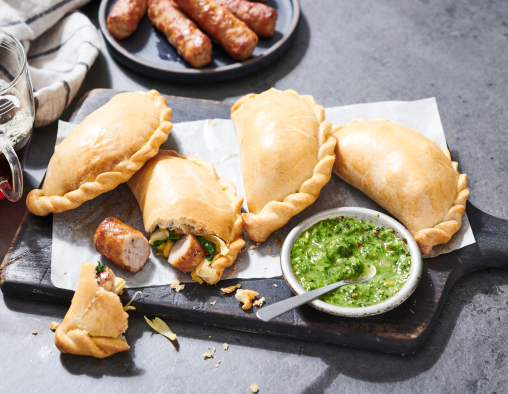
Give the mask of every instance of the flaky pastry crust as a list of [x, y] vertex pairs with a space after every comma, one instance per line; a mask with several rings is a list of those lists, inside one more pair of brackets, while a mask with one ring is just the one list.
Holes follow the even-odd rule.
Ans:
[[130, 348], [122, 334], [128, 327], [128, 315], [124, 310], [118, 295], [102, 288], [97, 284], [95, 263], [83, 263], [81, 269], [77, 287], [70, 308], [63, 321], [57, 328], [55, 332], [55, 344], [62, 353], [91, 356], [98, 358], [104, 358], [118, 352], [129, 350]]
[[458, 162], [452, 162], [449, 150], [438, 146], [435, 141], [424, 136], [419, 132], [408, 128], [400, 124], [383, 119], [366, 120], [362, 119], [354, 119], [345, 126], [334, 126], [334, 134], [338, 141], [334, 171], [339, 177], [360, 190], [401, 221], [415, 238], [423, 255], [427, 255], [434, 245], [447, 243], [460, 228], [469, 192], [466, 175], [458, 173]]
[[312, 96], [299, 94], [293, 90], [280, 91], [273, 88], [260, 94], [250, 94], [238, 100], [232, 107], [231, 116], [238, 135], [242, 162], [242, 171], [249, 209], [249, 213], [242, 214], [245, 227], [251, 239], [257, 242], [264, 242], [272, 232], [282, 227], [294, 216], [299, 213], [315, 201], [324, 185], [329, 181], [335, 159], [334, 149], [337, 141], [333, 136], [331, 123], [325, 119], [325, 109], [317, 104]]
[[61, 212], [73, 209], [103, 193], [111, 190], [130, 179], [134, 173], [142, 167], [146, 161], [157, 154], [159, 146], [166, 140], [172, 128], [171, 113], [166, 101], [157, 91], [152, 90], [146, 93], [140, 92], [121, 93], [114, 97], [106, 104], [85, 118], [81, 124], [59, 145], [50, 161], [42, 188], [33, 190], [27, 195], [27, 208], [36, 215], [44, 216], [50, 213]]
[[[166, 227], [168, 223], [179, 232], [178, 228], [187, 228], [192, 233], [197, 234], [201, 233], [214, 235], [222, 239], [230, 250], [224, 257], [218, 254], [211, 262], [211, 267], [214, 271], [214, 277], [204, 279], [209, 284], [215, 284], [220, 280], [225, 268], [232, 265], [241, 249], [245, 244], [242, 235], [243, 224], [241, 216], [241, 208], [243, 201], [243, 197], [237, 195], [235, 185], [218, 177], [212, 162], [201, 160], [193, 155], [180, 155], [174, 151], [160, 150], [157, 156], [147, 162], [144, 166], [128, 183], [141, 208], [146, 232], [155, 231], [156, 226]], [[180, 160], [185, 160], [205, 171], [206, 175], [198, 180], [189, 184], [179, 178], [177, 174], [187, 175], [193, 170], [182, 167]], [[219, 207], [212, 206], [211, 202], [201, 199], [206, 193], [215, 193], [214, 183], [219, 187], [228, 203]], [[171, 174], [169, 168], [173, 168]]]

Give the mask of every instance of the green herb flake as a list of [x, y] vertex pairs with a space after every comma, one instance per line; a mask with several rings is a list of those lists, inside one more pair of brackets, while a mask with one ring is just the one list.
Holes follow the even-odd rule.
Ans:
[[215, 256], [216, 250], [216, 245], [213, 243], [203, 238], [203, 237], [198, 236], [196, 237], [199, 242], [208, 253], [205, 257], [208, 261], [212, 261]]
[[102, 272], [106, 269], [106, 266], [99, 261], [96, 263], [98, 263], [95, 268], [96, 269], [96, 273], [98, 274]]

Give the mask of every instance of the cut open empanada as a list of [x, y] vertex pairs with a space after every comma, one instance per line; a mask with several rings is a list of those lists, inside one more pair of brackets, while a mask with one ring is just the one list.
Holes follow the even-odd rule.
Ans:
[[204, 280], [209, 284], [218, 283], [225, 268], [231, 266], [245, 243], [242, 238], [242, 228], [241, 209], [243, 198], [236, 195], [236, 187], [231, 183], [219, 178], [211, 162], [200, 160], [194, 156], [182, 156], [175, 152], [160, 150], [158, 155], [150, 160], [128, 181], [128, 185], [136, 198], [142, 211], [145, 231], [152, 234], [149, 242], [162, 253], [172, 265], [184, 272], [191, 272], [196, 281]]
[[402, 222], [414, 237], [418, 244], [423, 255], [428, 254], [434, 245], [447, 243], [460, 228], [469, 192], [466, 175], [458, 173], [458, 162], [452, 162], [449, 150], [438, 146], [435, 142], [420, 133], [400, 124], [383, 119], [366, 120], [362, 119], [354, 119], [345, 126], [334, 126], [334, 134], [338, 141], [334, 171], [339, 177], [360, 190]]
[[166, 101], [157, 91], [152, 90], [146, 93], [138, 92], [121, 93], [112, 98], [109, 102], [86, 117], [58, 146], [49, 163], [45, 179], [41, 189], [32, 190], [27, 197], [27, 205], [29, 210], [36, 215], [43, 216], [53, 212], [62, 212], [73, 209], [105, 192], [112, 190], [121, 183], [125, 182], [151, 158], [157, 154], [159, 146], [165, 141], [172, 128], [171, 113]]
[[231, 117], [238, 136], [240, 151], [242, 172], [249, 212], [242, 215], [246, 229], [251, 239], [257, 242], [265, 241], [272, 232], [282, 227], [294, 216], [313, 203], [317, 198], [323, 186], [329, 181], [335, 157], [334, 152], [336, 141], [332, 134], [331, 123], [325, 120], [325, 112], [322, 106], [317, 105], [313, 97], [308, 95], [300, 95], [292, 90], [280, 91], [273, 88], [258, 95], [250, 94], [238, 100], [231, 109]]
[[62, 353], [91, 356], [98, 358], [107, 357], [115, 353], [125, 351], [130, 349], [123, 335], [128, 326], [128, 315], [124, 310], [119, 295], [125, 287], [125, 281], [115, 276], [110, 269], [103, 266], [99, 273], [94, 263], [82, 263], [81, 270], [77, 287], [70, 307], [62, 323], [55, 330], [55, 344]]

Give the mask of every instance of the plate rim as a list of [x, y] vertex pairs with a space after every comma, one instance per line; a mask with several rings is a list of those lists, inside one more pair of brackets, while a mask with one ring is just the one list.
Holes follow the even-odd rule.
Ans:
[[100, 29], [108, 44], [112, 46], [117, 52], [131, 61], [142, 66], [163, 72], [177, 75], [178, 74], [189, 76], [192, 75], [206, 75], [224, 73], [237, 69], [241, 69], [249, 65], [260, 61], [275, 52], [289, 40], [294, 34], [300, 18], [301, 9], [300, 4], [300, 0], [289, 0], [293, 5], [293, 16], [288, 31], [283, 35], [282, 39], [277, 42], [260, 55], [254, 58], [251, 58], [241, 62], [237, 62], [229, 65], [205, 69], [185, 68], [176, 68], [158, 65], [142, 59], [134, 55], [121, 46], [113, 36], [108, 31], [106, 19], [106, 11], [107, 5], [111, 0], [101, 0], [99, 11], [99, 23]]

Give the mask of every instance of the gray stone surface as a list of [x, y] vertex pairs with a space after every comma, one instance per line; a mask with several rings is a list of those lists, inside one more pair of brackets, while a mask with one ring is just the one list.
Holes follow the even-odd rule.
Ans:
[[[508, 388], [508, 335], [506, 330], [508, 297], [508, 271], [486, 270], [462, 278], [451, 291], [438, 324], [424, 348], [414, 356], [401, 357], [237, 332], [176, 322], [168, 322], [179, 338], [178, 350], [166, 339], [153, 333], [141, 317], [131, 317], [126, 336], [132, 347], [130, 352], [103, 360], [61, 355], [54, 346], [49, 321], [62, 319], [67, 309], [63, 306], [6, 298], [0, 300], [0, 393], [73, 392], [100, 393], [109, 392], [249, 393], [251, 383], [258, 383], [261, 393], [409, 392], [506, 392]], [[320, 104], [327, 106], [388, 100], [412, 100], [433, 96], [437, 99], [446, 135], [454, 158], [469, 178], [472, 204], [491, 214], [508, 220], [508, 183], [505, 169], [508, 165], [507, 133], [508, 115], [508, 1], [457, 1], [417, 0], [411, 1], [320, 1], [302, 0], [303, 15], [295, 41], [286, 55], [264, 70], [234, 81], [207, 85], [193, 86], [166, 83], [139, 76], [113, 61], [104, 47], [76, 98], [93, 88], [110, 88], [128, 90], [155, 88], [166, 94], [231, 101], [248, 92], [259, 92], [272, 86], [282, 89], [290, 88], [313, 95]], [[37, 130], [25, 182], [26, 190], [38, 185], [51, 155], [56, 133], [55, 124]], [[0, 200], [0, 256], [4, 255], [23, 214]], [[96, 22], [98, 5], [96, 1], [82, 9]], [[215, 359], [205, 361], [202, 357], [208, 346], [217, 348]], [[77, 98], [62, 118], [68, 120]], [[231, 344], [228, 351], [221, 350], [224, 342]]]

